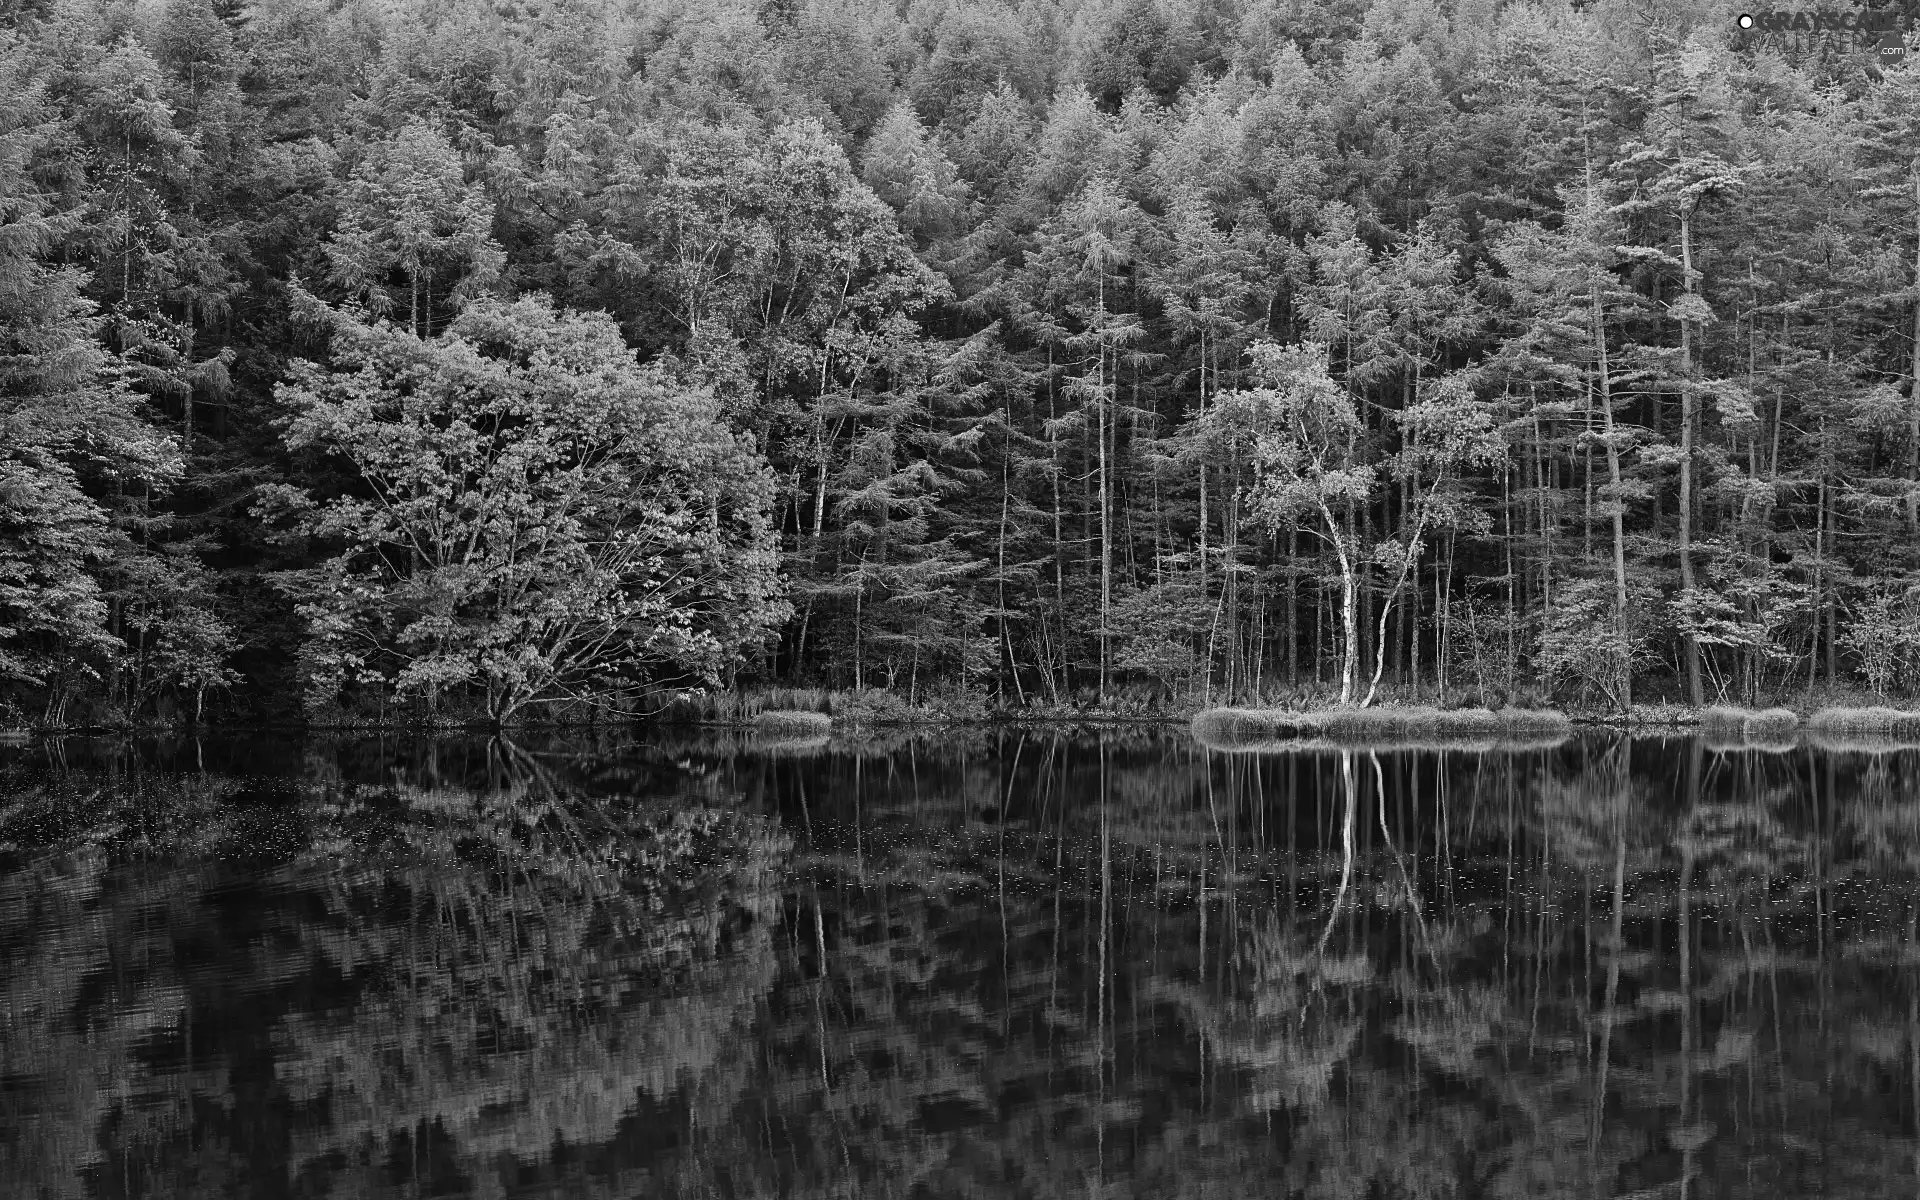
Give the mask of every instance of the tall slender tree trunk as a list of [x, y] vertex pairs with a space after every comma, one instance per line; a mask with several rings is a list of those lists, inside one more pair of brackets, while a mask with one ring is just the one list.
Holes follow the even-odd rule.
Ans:
[[1341, 647], [1341, 687], [1339, 703], [1344, 706], [1351, 702], [1355, 691], [1361, 651], [1359, 643], [1360, 628], [1357, 565], [1349, 553], [1339, 525], [1328, 506], [1322, 500], [1320, 507], [1322, 518], [1326, 522], [1340, 567], [1342, 588], [1341, 609], [1342, 642]]
[[[1098, 635], [1099, 657], [1099, 695], [1104, 702], [1108, 689], [1108, 647], [1112, 565], [1111, 514], [1107, 425], [1109, 418], [1107, 399], [1104, 349], [1104, 345], [1098, 347], [1098, 390], [1096, 396], [1096, 408], [1098, 451], [1098, 492], [1100, 538], [1101, 542], [1100, 581], [1101, 585]], [[1101, 308], [1104, 313], [1104, 277], [1101, 284]]]
[[1583, 396], [1585, 407], [1583, 415], [1582, 460], [1583, 484], [1582, 559], [1590, 564], [1594, 557], [1593, 539], [1594, 505], [1594, 458], [1592, 452], [1592, 443], [1595, 430], [1593, 389], [1590, 382], [1583, 380]]
[[855, 594], [854, 633], [854, 669], [855, 691], [864, 691], [863, 629], [862, 614], [864, 591], [864, 567], [866, 555], [863, 550], [860, 576], [858, 576]]
[[[1909, 533], [1920, 537], [1920, 295], [1916, 295], [1913, 325], [1913, 343], [1910, 372], [1908, 466], [1909, 492], [1907, 505]], [[1915, 221], [1916, 229], [1915, 286], [1920, 292], [1920, 162], [1916, 162], [1914, 176], [1916, 211]]]
[[1453, 533], [1450, 529], [1446, 549], [1434, 568], [1434, 621], [1435, 697], [1444, 700], [1448, 686], [1447, 663], [1450, 650], [1450, 584], [1453, 554]]
[[829, 458], [829, 437], [827, 431], [825, 403], [829, 379], [829, 366], [832, 356], [830, 347], [823, 359], [816, 401], [816, 453], [818, 458], [813, 518], [813, 552], [817, 554], [823, 528]]
[[828, 456], [824, 414], [821, 415], [816, 448], [819, 459], [814, 497], [811, 552], [817, 554], [823, 534], [825, 503], [827, 490]]
[[1298, 605], [1298, 577], [1294, 565], [1297, 558], [1297, 528], [1289, 526], [1287, 556], [1288, 556], [1285, 629], [1286, 647], [1286, 679], [1289, 688], [1297, 687]]
[[1064, 572], [1063, 502], [1061, 484], [1061, 468], [1057, 433], [1053, 431], [1052, 423], [1057, 417], [1055, 402], [1053, 368], [1053, 348], [1049, 343], [1047, 379], [1049, 424], [1048, 440], [1053, 507], [1054, 560], [1056, 587], [1056, 614], [1059, 622], [1061, 667], [1058, 693], [1070, 692], [1071, 687], [1068, 666]]
[[1356, 611], [1356, 640], [1354, 644], [1355, 688], [1356, 694], [1359, 674], [1366, 660], [1367, 647], [1364, 641], [1365, 633], [1372, 627], [1374, 596], [1370, 587], [1371, 565], [1357, 552], [1362, 548], [1379, 543], [1374, 530], [1373, 506], [1370, 502], [1357, 505], [1360, 534], [1355, 546], [1354, 564]]
[[[1837, 661], [1839, 637], [1838, 620], [1840, 605], [1837, 595], [1830, 591], [1825, 608], [1828, 628], [1825, 649], [1827, 678], [1830, 682], [1838, 677], [1838, 665]], [[1830, 551], [1837, 538], [1837, 506], [1830, 494], [1826, 510], [1826, 539], [1827, 545]]]
[[[1374, 701], [1385, 666], [1389, 644], [1387, 636], [1388, 618], [1405, 586], [1413, 567], [1413, 558], [1410, 553], [1403, 561], [1393, 583], [1382, 599], [1376, 643], [1375, 665], [1369, 684], [1369, 688], [1360, 706], [1365, 708]], [[1416, 545], [1424, 533], [1428, 510], [1426, 503], [1421, 501], [1409, 540], [1409, 546]]]
[[[186, 379], [183, 406], [182, 477], [191, 471], [194, 445], [195, 397], [196, 387], [192, 379]], [[187, 361], [191, 359], [192, 351], [192, 338], [190, 329], [183, 360]]]
[[1556, 564], [1558, 520], [1550, 505], [1549, 496], [1557, 486], [1552, 456], [1545, 451], [1543, 430], [1540, 419], [1536, 385], [1529, 383], [1529, 400], [1533, 440], [1532, 453], [1536, 502], [1535, 507], [1540, 536], [1537, 608], [1542, 611], [1551, 609], [1553, 590], [1553, 569]]
[[[1808, 689], [1812, 689], [1816, 682], [1819, 659], [1821, 624], [1825, 614], [1824, 569], [1825, 531], [1827, 523], [1828, 491], [1825, 464], [1823, 460], [1818, 487], [1816, 515], [1816, 531], [1813, 577], [1813, 611], [1812, 634], [1809, 650]], [[1824, 460], [1824, 420], [1821, 426]]]
[[1244, 672], [1239, 669], [1242, 618], [1239, 606], [1238, 542], [1237, 537], [1239, 525], [1236, 502], [1231, 498], [1238, 485], [1237, 463], [1228, 498], [1223, 510], [1223, 533], [1222, 540], [1224, 576], [1222, 583], [1228, 627], [1228, 662], [1225, 684], [1231, 696], [1236, 679], [1244, 680]]
[[[1198, 565], [1201, 595], [1205, 598], [1207, 583], [1207, 551], [1209, 520], [1208, 466], [1205, 455], [1207, 440], [1203, 432], [1202, 439], [1202, 455], [1199, 466], [1199, 503], [1197, 541]], [[1207, 409], [1206, 372], [1206, 334], [1204, 326], [1201, 330], [1202, 348], [1201, 371], [1198, 413], [1203, 431]]]
[[1502, 512], [1505, 525], [1504, 545], [1507, 588], [1505, 687], [1510, 693], [1515, 684], [1516, 650], [1515, 640], [1520, 618], [1517, 592], [1518, 574], [1515, 561], [1514, 502], [1512, 498], [1512, 474], [1515, 466], [1509, 462], [1501, 466]]
[[1328, 622], [1328, 597], [1323, 578], [1316, 578], [1314, 601], [1314, 642], [1312, 659], [1314, 671], [1314, 683], [1316, 687], [1324, 682], [1324, 665], [1328, 659], [1325, 651], [1326, 633]]
[[[1693, 509], [1693, 455], [1696, 409], [1691, 350], [1691, 319], [1681, 321], [1681, 441], [1678, 546], [1682, 593], [1691, 593], [1695, 585], [1691, 548]], [[1696, 706], [1704, 704], [1700, 647], [1690, 623], [1683, 636], [1683, 648], [1690, 702]], [[1684, 295], [1689, 298], [1695, 293], [1691, 250], [1691, 210], [1683, 210], [1680, 218]]]
[[1610, 362], [1605, 333], [1601, 293], [1596, 272], [1590, 275], [1592, 334], [1597, 365], [1597, 380], [1604, 432], [1610, 492], [1608, 506], [1611, 516], [1612, 563], [1615, 587], [1615, 635], [1621, 656], [1620, 703], [1623, 712], [1631, 709], [1632, 665], [1628, 637], [1628, 595], [1624, 549], [1624, 521], [1625, 499], [1620, 487], [1622, 483], [1619, 446], [1615, 436], [1615, 424], [1610, 384]]
[[[1003, 502], [997, 542], [997, 578], [999, 622], [1006, 659], [1006, 669], [1011, 676], [1021, 705], [1025, 706], [1024, 690], [1020, 678], [1017, 655], [1009, 627], [1006, 591], [1006, 541], [1011, 495], [1007, 457], [1003, 449]], [[1004, 684], [1000, 693], [1004, 703]]]

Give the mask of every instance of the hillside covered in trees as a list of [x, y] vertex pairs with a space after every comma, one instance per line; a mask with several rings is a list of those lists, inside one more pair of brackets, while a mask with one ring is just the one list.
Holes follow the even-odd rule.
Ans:
[[1648, 698], [1755, 703], [1823, 690], [1913, 698], [1920, 675], [1920, 67], [1885, 69], [1840, 31], [1735, 46], [1732, 7], [1679, 0], [1018, 0], [5, 0], [0, 83], [0, 725], [196, 718], [632, 710], [658, 689], [753, 682], [896, 691], [913, 702], [1060, 704], [1103, 698], [1530, 694], [1605, 709]]

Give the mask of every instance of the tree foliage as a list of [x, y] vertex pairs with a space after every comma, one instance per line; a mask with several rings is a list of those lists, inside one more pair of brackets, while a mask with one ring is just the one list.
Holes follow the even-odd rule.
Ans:
[[[73, 718], [163, 718], [210, 696], [219, 713], [269, 715], [298, 693], [306, 626], [270, 580], [317, 566], [318, 543], [274, 542], [247, 516], [263, 483], [342, 497], [365, 487], [338, 458], [287, 453], [274, 394], [313, 346], [301, 289], [433, 342], [471, 306], [545, 293], [559, 311], [608, 313], [639, 362], [716, 396], [720, 418], [772, 472], [765, 502], [793, 612], [741, 665], [739, 679], [850, 688], [876, 678], [979, 700], [1126, 703], [1125, 694], [1457, 696], [1469, 661], [1476, 691], [1628, 706], [1638, 697], [1753, 703], [1833, 691], [1910, 698], [1912, 683], [1882, 652], [1920, 570], [1920, 238], [1915, 76], [1815, 39], [1782, 53], [1734, 43], [1722, 17], [1680, 0], [1636, 8], [1375, 0], [1230, 5], [1192, 0], [882, 5], [865, 0], [673, 0], [630, 6], [478, 0], [170, 0], [154, 5], [29, 4], [7, 31], [4, 179], [12, 366], [46, 431], [12, 438], [7, 704]], [[1353, 411], [1352, 459], [1377, 477], [1336, 509], [1336, 540], [1316, 507], [1256, 504], [1255, 441], [1211, 420], [1230, 393], [1262, 390], [1266, 345], [1325, 348], [1325, 377]], [[1441, 400], [1475, 429], [1475, 451], [1439, 462], [1452, 421], [1419, 416]], [[127, 450], [78, 453], [65, 427]]]
[[712, 396], [638, 364], [606, 316], [563, 313], [535, 295], [510, 303], [473, 303], [434, 340], [329, 311], [331, 366], [298, 361], [279, 390], [289, 451], [344, 461], [351, 484], [340, 494], [319, 496], [288, 484], [263, 489], [264, 500], [328, 557], [281, 576], [309, 630], [307, 665], [317, 707], [334, 703], [342, 686], [402, 699], [477, 696], [486, 718], [504, 723], [533, 701], [631, 693], [650, 680], [715, 682], [783, 615], [766, 512], [771, 481], [755, 457], [719, 419]]

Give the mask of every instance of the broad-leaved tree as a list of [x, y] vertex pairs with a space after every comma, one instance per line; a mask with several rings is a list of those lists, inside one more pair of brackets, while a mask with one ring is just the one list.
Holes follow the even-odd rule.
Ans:
[[723, 424], [712, 396], [638, 363], [609, 316], [566, 312], [538, 297], [473, 303], [433, 340], [312, 304], [313, 315], [331, 325], [332, 366], [299, 361], [276, 393], [287, 411], [282, 436], [288, 451], [344, 462], [352, 484], [332, 495], [286, 484], [266, 488], [264, 507], [333, 553], [279, 578], [305, 622], [309, 699], [323, 710], [349, 687], [368, 698], [468, 698], [495, 724], [510, 721], [531, 703], [588, 696], [614, 697], [658, 681], [720, 681], [740, 653], [786, 617], [768, 514], [774, 483], [761, 457]]

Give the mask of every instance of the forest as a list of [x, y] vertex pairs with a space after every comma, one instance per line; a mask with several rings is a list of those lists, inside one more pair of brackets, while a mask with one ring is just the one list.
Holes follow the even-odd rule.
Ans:
[[1669, 0], [0, 0], [0, 726], [621, 716], [699, 689], [784, 688], [881, 696], [944, 713], [1275, 701], [1550, 702], [1585, 710], [1920, 694], [1920, 67], [1886, 66], [1844, 31], [1735, 39], [1734, 5]]

